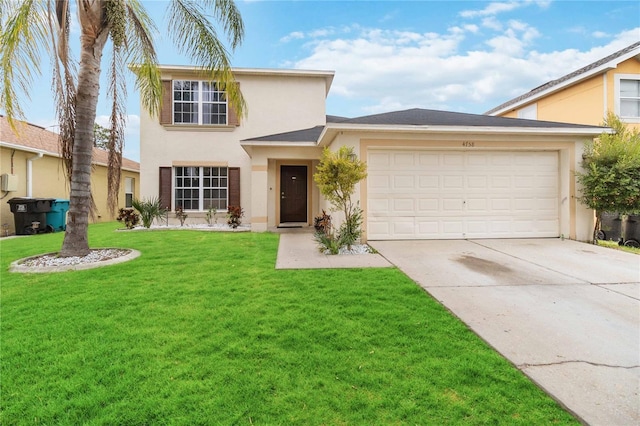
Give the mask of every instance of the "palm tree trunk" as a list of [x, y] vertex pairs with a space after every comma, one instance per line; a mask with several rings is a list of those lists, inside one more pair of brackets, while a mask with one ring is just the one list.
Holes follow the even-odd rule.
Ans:
[[76, 103], [76, 122], [70, 190], [70, 203], [65, 236], [60, 253], [60, 257], [83, 256], [89, 254], [88, 229], [88, 223], [91, 206], [91, 180], [93, 137], [93, 128], [95, 120], [99, 93], [100, 73], [100, 66], [102, 51], [107, 39], [107, 31], [93, 37], [85, 35], [81, 36], [81, 53]]

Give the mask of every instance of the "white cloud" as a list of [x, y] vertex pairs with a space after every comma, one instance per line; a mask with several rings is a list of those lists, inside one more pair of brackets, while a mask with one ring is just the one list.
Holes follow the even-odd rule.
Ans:
[[303, 32], [297, 31], [296, 32], [292, 32], [285, 36], [280, 39], [280, 42], [285, 43], [286, 43], [293, 40], [299, 39], [303, 39], [305, 36]]
[[505, 101], [553, 79], [560, 77], [616, 51], [636, 41], [638, 28], [616, 35], [612, 41], [584, 52], [573, 49], [541, 53], [531, 49], [530, 44], [541, 35], [536, 29], [521, 21], [509, 21], [507, 30], [486, 41], [486, 49], [474, 43], [476, 50], [460, 51], [468, 34], [456, 26], [444, 34], [392, 31], [377, 29], [362, 29], [350, 38], [344, 37], [319, 39], [309, 43], [310, 55], [291, 65], [305, 69], [331, 69], [337, 71], [329, 96], [353, 101], [368, 104], [365, 108], [355, 111], [329, 111], [352, 116], [417, 107], [481, 113]]
[[601, 31], [596, 31], [592, 33], [592, 36], [595, 38], [606, 38], [610, 36], [608, 33]]
[[497, 14], [514, 10], [525, 5], [525, 2], [520, 2], [513, 1], [509, 2], [493, 2], [488, 4], [484, 9], [478, 10], [465, 10], [460, 12], [460, 16], [464, 18], [472, 18], [497, 15]]

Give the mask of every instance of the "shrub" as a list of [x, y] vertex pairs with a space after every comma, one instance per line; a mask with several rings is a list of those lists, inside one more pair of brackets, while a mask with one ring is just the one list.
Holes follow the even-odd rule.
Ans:
[[331, 231], [331, 216], [327, 214], [325, 210], [322, 210], [322, 215], [319, 215], [314, 218], [314, 227], [317, 232], [321, 232], [326, 234]]
[[141, 200], [135, 199], [132, 201], [132, 205], [140, 214], [143, 224], [144, 228], [149, 228], [152, 224], [154, 219], [158, 219], [163, 217], [166, 213], [162, 206], [159, 198], [152, 198], [148, 200]]
[[320, 231], [314, 234], [315, 239], [319, 245], [319, 249], [321, 253], [329, 252], [329, 254], [335, 255], [339, 253], [341, 245], [338, 239], [335, 235], [331, 233], [327, 233]]
[[217, 225], [217, 209], [213, 207], [210, 207], [205, 215], [205, 219], [208, 225], [211, 226], [212, 224], [212, 218]]
[[339, 229], [338, 238], [341, 246], [347, 246], [348, 249], [359, 240], [362, 234], [362, 212], [358, 203], [352, 210], [351, 214], [341, 225]]
[[176, 208], [175, 213], [176, 218], [178, 218], [180, 222], [181, 226], [183, 226], [185, 221], [188, 216], [184, 211], [182, 207], [180, 206]]
[[596, 211], [596, 221], [592, 238], [595, 244], [600, 226], [603, 213], [634, 213], [640, 210], [640, 132], [636, 129], [629, 129], [615, 114], [609, 113], [604, 124], [614, 129], [615, 134], [603, 133], [596, 139], [585, 144], [582, 166], [584, 171], [576, 173], [582, 194], [579, 199], [585, 206]]
[[140, 219], [140, 215], [135, 212], [132, 208], [119, 208], [119, 214], [117, 220], [124, 223], [127, 229], [131, 229], [135, 227], [139, 223]]
[[241, 223], [241, 219], [244, 215], [243, 209], [239, 206], [228, 206], [228, 219], [227, 224], [235, 230]]
[[330, 232], [324, 232], [331, 241], [331, 245], [336, 244], [340, 247], [345, 246], [350, 249], [353, 244], [359, 239], [362, 233], [361, 229], [362, 223], [362, 212], [359, 207], [359, 203], [354, 203], [351, 198], [355, 191], [355, 185], [367, 176], [366, 164], [357, 158], [352, 147], [342, 146], [337, 152], [333, 153], [328, 148], [324, 149], [317, 171], [314, 175], [314, 179], [318, 186], [322, 195], [331, 203], [334, 211], [343, 210], [345, 219], [339, 229], [337, 237]]

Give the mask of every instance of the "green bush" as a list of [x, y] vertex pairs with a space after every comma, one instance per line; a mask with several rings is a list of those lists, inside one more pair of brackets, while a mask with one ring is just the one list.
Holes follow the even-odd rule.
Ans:
[[158, 219], [164, 217], [166, 213], [165, 209], [162, 208], [160, 200], [158, 197], [145, 200], [133, 199], [132, 205], [139, 213], [145, 228], [149, 228], [152, 224], [154, 219]]

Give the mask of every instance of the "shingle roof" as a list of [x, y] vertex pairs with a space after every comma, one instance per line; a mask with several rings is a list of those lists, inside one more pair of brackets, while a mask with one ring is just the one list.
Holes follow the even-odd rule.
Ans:
[[498, 117], [484, 115], [414, 108], [406, 110], [378, 114], [359, 117], [346, 120], [340, 124], [394, 125], [415, 126], [458, 126], [471, 127], [475, 126], [488, 127], [508, 127], [531, 128], [574, 128], [597, 127], [565, 123]]
[[[52, 156], [60, 157], [60, 153], [58, 141], [58, 134], [47, 130], [45, 128], [26, 122], [16, 120], [17, 134], [11, 128], [6, 117], [0, 115], [0, 142], [8, 143], [26, 148], [44, 152]], [[108, 165], [108, 151], [97, 148], [93, 148], [93, 163], [103, 165]], [[123, 168], [135, 171], [139, 171], [140, 167], [139, 163], [123, 157], [122, 162]]]
[[[327, 121], [328, 124], [346, 125], [397, 126], [437, 126], [460, 127], [527, 128], [535, 129], [598, 129], [607, 130], [603, 127], [566, 123], [501, 117], [415, 108], [401, 111], [397, 111], [352, 118], [341, 117], [340, 121]], [[327, 126], [316, 126], [311, 128], [281, 133], [246, 139], [240, 142], [276, 142], [283, 143], [317, 142], [323, 131]]]
[[566, 75], [537, 87], [526, 93], [510, 100], [486, 112], [485, 114], [489, 115], [506, 108], [509, 106], [546, 91], [565, 82], [569, 81], [583, 74], [585, 74], [619, 58], [635, 50], [640, 48], [640, 41], [639, 41], [610, 55]]
[[317, 142], [318, 138], [325, 126], [316, 126], [311, 128], [287, 132], [253, 138], [242, 140], [244, 141], [275, 142], [289, 142], [293, 143], [306, 142]]

